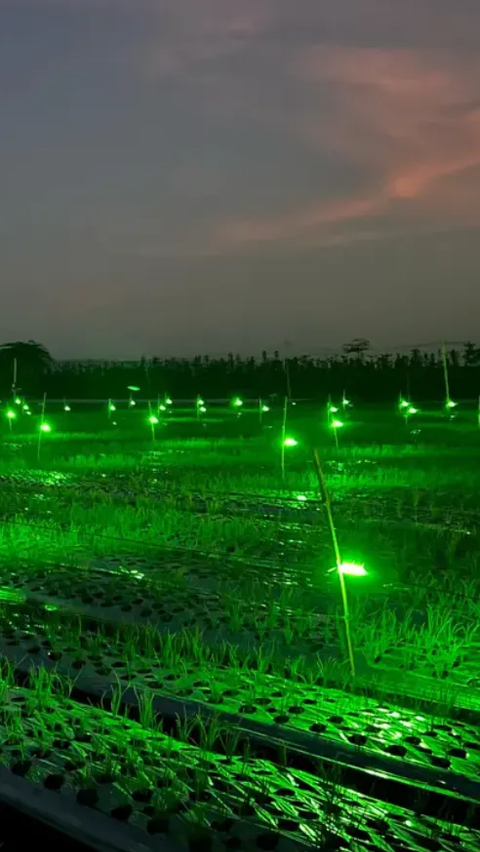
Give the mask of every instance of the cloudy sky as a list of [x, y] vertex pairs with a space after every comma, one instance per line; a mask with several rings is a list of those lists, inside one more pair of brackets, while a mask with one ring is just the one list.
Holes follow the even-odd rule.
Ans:
[[477, 340], [480, 297], [480, 0], [135, 0], [0, 0], [0, 142], [2, 203], [0, 207], [0, 340], [36, 338], [59, 357], [125, 357], [271, 349], [288, 339], [299, 352], [317, 351], [363, 335], [379, 347], [435, 340]]

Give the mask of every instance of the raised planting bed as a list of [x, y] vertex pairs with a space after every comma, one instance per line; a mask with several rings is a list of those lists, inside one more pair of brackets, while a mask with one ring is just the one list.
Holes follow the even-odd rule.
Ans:
[[[41, 637], [30, 635], [2, 646], [4, 657], [14, 663], [17, 679], [27, 676], [32, 666], [55, 673], [74, 686], [75, 696], [82, 701], [116, 703], [139, 715], [144, 702], [148, 702], [151, 714], [171, 730], [179, 719], [202, 720], [204, 725], [214, 725], [216, 718], [238, 732], [248, 732], [257, 753], [279, 755], [284, 742], [291, 750], [290, 765], [312, 767], [319, 758], [337, 765], [356, 767], [355, 785], [363, 793], [369, 793], [373, 785], [371, 773], [383, 773], [378, 796], [392, 802], [404, 801], [407, 792], [398, 789], [396, 778], [438, 793], [432, 816], [437, 815], [445, 808], [445, 790], [455, 791], [464, 799], [480, 799], [479, 735], [476, 727], [435, 720], [393, 707], [386, 707], [338, 692], [303, 687], [281, 680], [258, 675], [254, 693], [245, 672], [232, 673], [203, 668], [204, 680], [198, 678], [198, 672], [173, 669], [141, 659], [123, 666], [112, 656], [94, 655], [53, 652], [41, 643]], [[457, 820], [465, 819], [466, 807], [457, 811]]]
[[465, 825], [451, 825], [448, 810], [442, 820], [416, 815], [407, 807], [384, 805], [370, 796], [361, 796], [344, 785], [341, 775], [316, 774], [289, 766], [282, 767], [248, 753], [236, 754], [238, 740], [233, 736], [222, 754], [213, 751], [211, 740], [200, 747], [188, 744], [188, 725], [178, 726], [182, 737], [173, 738], [150, 726], [151, 716], [141, 724], [55, 696], [52, 682], [44, 677], [31, 683], [31, 689], [4, 688], [4, 701], [0, 721], [3, 762], [16, 780], [21, 777], [28, 799], [41, 789], [49, 792], [50, 813], [56, 814], [52, 796], [57, 798], [58, 816], [75, 804], [90, 810], [84, 821], [92, 834], [99, 814], [113, 825], [121, 823], [123, 843], [133, 850], [131, 830], [147, 849], [171, 850], [165, 839], [189, 850], [276, 849], [280, 852], [310, 848], [318, 850], [339, 849], [361, 852], [376, 849], [393, 852], [402, 847], [413, 850], [428, 849], [449, 852], [455, 848], [473, 852], [480, 850], [480, 832]]

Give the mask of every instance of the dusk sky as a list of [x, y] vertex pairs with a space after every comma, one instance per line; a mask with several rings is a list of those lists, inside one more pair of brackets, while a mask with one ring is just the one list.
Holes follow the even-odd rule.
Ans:
[[368, 337], [377, 348], [442, 339], [480, 341], [480, 73], [480, 0], [0, 0], [0, 138], [2, 202], [0, 208], [0, 342], [33, 338], [45, 344], [55, 357], [134, 357], [271, 350], [287, 339], [300, 354], [338, 346], [356, 336]]

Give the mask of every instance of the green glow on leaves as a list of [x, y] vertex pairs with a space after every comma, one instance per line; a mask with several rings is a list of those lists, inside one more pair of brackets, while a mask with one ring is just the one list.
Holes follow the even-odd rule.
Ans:
[[128, 386], [127, 385], [127, 389], [133, 392], [138, 392], [140, 391], [140, 387], [132, 385]]
[[342, 428], [344, 425], [342, 421], [336, 419], [332, 421], [332, 424], [331, 424], [334, 429]]
[[283, 443], [285, 447], [294, 447], [298, 445], [298, 441], [295, 439], [290, 437], [286, 437]]
[[306, 495], [302, 494], [298, 494], [300, 495], [297, 495], [297, 500], [301, 502], [306, 502], [307, 500], [307, 499]]
[[10, 409], [6, 411], [6, 417], [11, 420], [16, 418], [16, 412]]
[[47, 423], [42, 423], [40, 426], [40, 431], [44, 433], [48, 433], [52, 431], [51, 426]]
[[241, 399], [237, 397], [232, 401], [232, 405], [235, 407], [239, 407], [243, 406], [243, 402]]
[[338, 571], [344, 575], [353, 576], [366, 576], [367, 574], [363, 565], [347, 562], [343, 562], [338, 565]]
[[9, 587], [0, 588], [0, 600], [12, 602], [19, 603], [25, 602], [27, 596], [21, 592], [17, 590], [12, 589]]
[[157, 425], [159, 422], [158, 418], [155, 416], [153, 415], [149, 417], [149, 423], [153, 425]]

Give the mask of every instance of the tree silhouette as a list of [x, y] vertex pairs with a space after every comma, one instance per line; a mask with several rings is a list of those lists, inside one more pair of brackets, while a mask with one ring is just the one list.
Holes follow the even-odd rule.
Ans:
[[54, 365], [54, 361], [49, 351], [41, 344], [33, 340], [25, 341], [18, 341], [6, 343], [0, 346], [0, 368], [5, 371], [10, 371], [12, 377], [15, 360], [17, 364], [18, 376], [18, 382], [24, 387], [35, 382], [44, 374], [50, 372]]
[[370, 341], [366, 339], [362, 338], [354, 338], [351, 342], [347, 343], [342, 346], [343, 351], [347, 354], [355, 355], [360, 359], [371, 347]]

